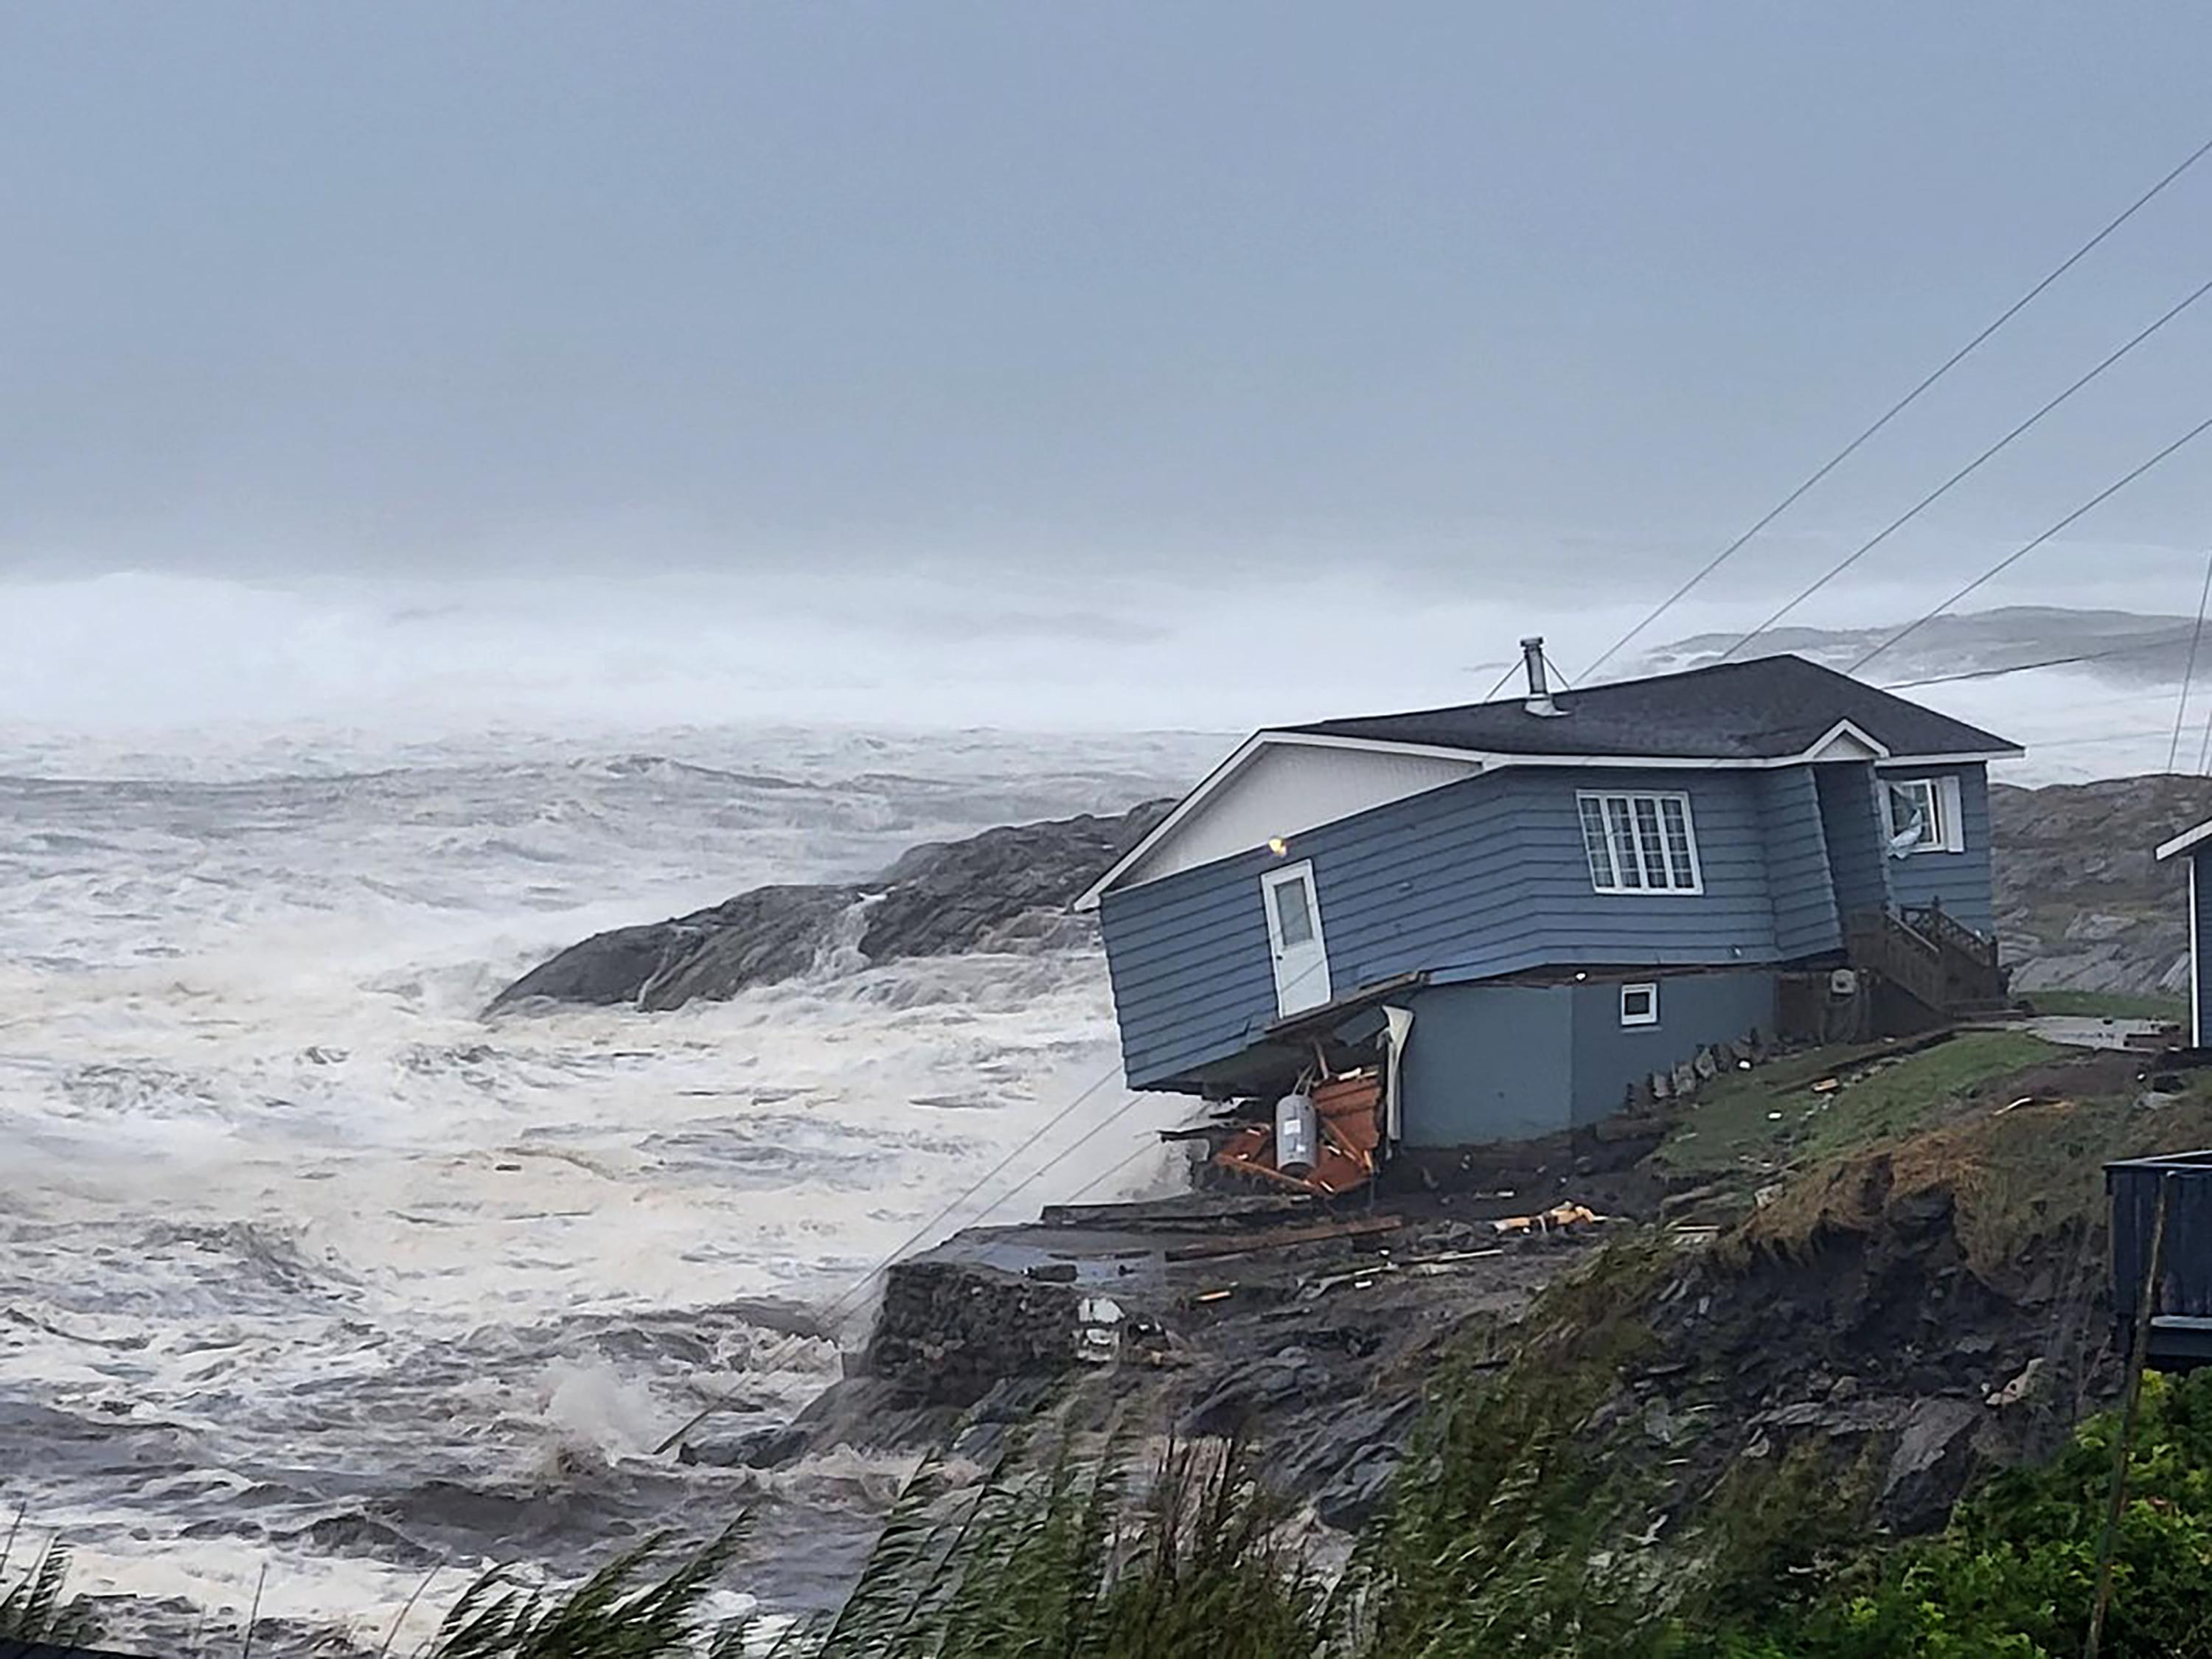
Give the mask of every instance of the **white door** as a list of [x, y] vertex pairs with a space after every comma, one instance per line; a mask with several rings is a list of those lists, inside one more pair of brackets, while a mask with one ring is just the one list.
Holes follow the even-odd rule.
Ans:
[[1332, 994], [1320, 912], [1310, 861], [1265, 872], [1261, 878], [1273, 957], [1279, 1015], [1286, 1016], [1329, 1002]]

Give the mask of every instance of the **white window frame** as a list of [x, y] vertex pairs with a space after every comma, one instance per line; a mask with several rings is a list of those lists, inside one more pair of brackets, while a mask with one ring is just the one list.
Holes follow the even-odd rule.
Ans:
[[1960, 779], [1954, 775], [1909, 777], [1878, 775], [1881, 817], [1886, 841], [1893, 843], [1900, 830], [1894, 811], [1893, 792], [1923, 791], [1928, 805], [1921, 839], [1899, 856], [1965, 852], [1963, 793]]
[[[1705, 891], [1691, 797], [1686, 792], [1583, 790], [1577, 793], [1577, 822], [1593, 890], [1603, 894], [1657, 896], [1698, 896]], [[1669, 806], [1679, 811], [1689, 885], [1678, 884], [1676, 878], [1681, 872], [1668, 835]], [[1648, 823], [1656, 824], [1660, 839], [1659, 862], [1668, 878], [1665, 885], [1649, 885], [1644, 879], [1650, 873], [1650, 842], [1643, 835]], [[1632, 884], [1622, 880], [1623, 872], [1632, 865], [1638, 879]], [[1641, 805], [1651, 808], [1648, 822], [1638, 811]], [[1597, 826], [1591, 822], [1591, 807], [1596, 807]], [[1602, 872], [1598, 857], [1601, 850], [1605, 855]]]
[[[1660, 1022], [1660, 987], [1656, 981], [1623, 983], [1620, 988], [1620, 1023], [1626, 1029], [1656, 1027]], [[1641, 994], [1647, 999], [1646, 1009], [1641, 1013], [1632, 1012], [1629, 1005], [1632, 996]]]

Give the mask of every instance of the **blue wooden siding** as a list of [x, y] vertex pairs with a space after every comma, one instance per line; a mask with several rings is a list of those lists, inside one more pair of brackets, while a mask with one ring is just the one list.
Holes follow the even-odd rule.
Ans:
[[1838, 908], [1844, 918], [1863, 911], [1888, 909], [1893, 903], [1885, 841], [1873, 769], [1869, 764], [1829, 763], [1814, 769]]
[[[1340, 994], [1415, 969], [1473, 980], [1551, 964], [1691, 965], [1771, 963], [1787, 954], [1778, 939], [1766, 857], [1773, 815], [1759, 775], [1739, 771], [1514, 769], [1454, 784], [1296, 836], [1285, 856], [1312, 860], [1333, 987]], [[1277, 860], [1261, 850], [1104, 896], [1101, 908], [1129, 1083], [1139, 1088], [1163, 1083], [1246, 1047], [1277, 1017], [1259, 877]], [[1582, 840], [1577, 790], [1677, 790], [1690, 795], [1705, 887], [1702, 894], [1605, 894], [1594, 891]]]
[[[1273, 862], [1263, 854], [1196, 869], [1104, 896], [1099, 913], [1122, 1046], [1125, 1076], [1132, 1087], [1141, 1088], [1239, 1049], [1272, 1019], [1276, 1011], [1271, 950], [1258, 876]], [[1328, 929], [1328, 900], [1322, 907], [1325, 939]]]
[[1897, 904], [1920, 907], [1937, 902], [1960, 921], [1986, 934], [1995, 934], [1990, 811], [1985, 766], [1978, 763], [1945, 766], [1900, 766], [1879, 769], [1882, 779], [1957, 778], [1963, 815], [1963, 852], [1921, 852], [1889, 860], [1889, 884]]
[[1798, 766], [1757, 774], [1770, 884], [1772, 890], [1777, 948], [1784, 958], [1813, 956], [1841, 949], [1843, 936], [1818, 788], [1811, 768]]
[[2191, 988], [2195, 1007], [2195, 1023], [2191, 1040], [2194, 1046], [2203, 1047], [2212, 1037], [2212, 958], [2205, 954], [2212, 945], [2212, 845], [2203, 845], [2190, 854], [2192, 875], [2190, 893], [2191, 916]]

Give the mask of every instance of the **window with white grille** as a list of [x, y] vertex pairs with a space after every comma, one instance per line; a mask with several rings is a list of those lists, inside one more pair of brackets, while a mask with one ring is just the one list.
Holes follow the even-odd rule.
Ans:
[[1607, 893], [1700, 893], [1702, 880], [1689, 797], [1680, 793], [1583, 792], [1577, 797], [1583, 840], [1594, 889]]

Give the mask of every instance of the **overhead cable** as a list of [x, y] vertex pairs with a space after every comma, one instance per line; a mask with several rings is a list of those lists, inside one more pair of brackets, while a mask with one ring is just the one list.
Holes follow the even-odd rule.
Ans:
[[1954, 368], [2212, 150], [2212, 140], [2208, 138], [1913, 386], [1870, 424], [1705, 563], [1586, 668], [1582, 678], [1588, 679], [1914, 403]]
[[2071, 511], [2023, 545], [2005, 556], [1918, 617], [1891, 635], [1853, 661], [1844, 672], [1855, 675], [1870, 661], [1889, 650], [1962, 599], [1975, 592], [2212, 428], [2212, 417], [2209, 416]]

